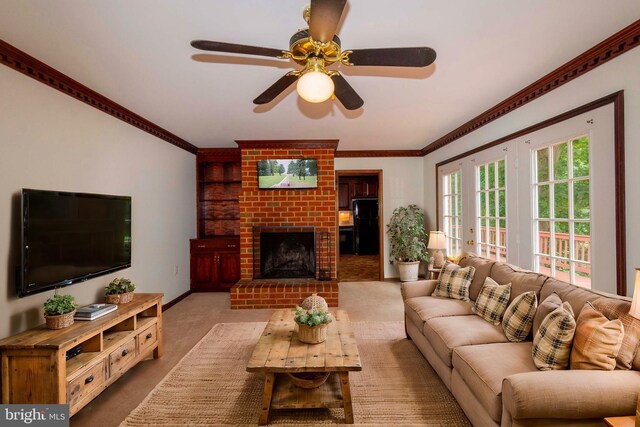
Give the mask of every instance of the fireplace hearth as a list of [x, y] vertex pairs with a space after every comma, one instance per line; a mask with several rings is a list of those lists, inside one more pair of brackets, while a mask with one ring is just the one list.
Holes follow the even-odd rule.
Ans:
[[316, 278], [315, 227], [264, 227], [253, 228], [254, 279], [297, 278]]

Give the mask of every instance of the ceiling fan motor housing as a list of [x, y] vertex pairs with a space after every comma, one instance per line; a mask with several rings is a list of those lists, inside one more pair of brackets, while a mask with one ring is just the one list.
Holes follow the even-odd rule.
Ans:
[[[300, 65], [306, 65], [306, 60], [297, 59], [301, 57], [318, 56], [322, 56], [325, 60], [326, 65], [338, 61], [341, 51], [341, 42], [338, 36], [334, 35], [333, 40], [327, 43], [322, 44], [314, 41], [310, 38], [308, 29], [303, 29], [294, 34], [290, 40], [290, 48], [289, 50], [293, 55], [292, 59]], [[320, 55], [315, 55], [318, 48]]]

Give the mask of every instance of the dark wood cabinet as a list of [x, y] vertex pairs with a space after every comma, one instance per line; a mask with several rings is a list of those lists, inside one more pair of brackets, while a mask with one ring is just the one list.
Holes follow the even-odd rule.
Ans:
[[377, 176], [349, 176], [347, 177], [340, 177], [338, 184], [338, 205], [340, 210], [352, 210], [352, 200], [359, 198], [378, 198], [378, 180]]
[[190, 246], [191, 286], [192, 291], [228, 291], [240, 278], [240, 252], [239, 235], [240, 223], [239, 200], [242, 175], [239, 149], [200, 149], [197, 154], [197, 239], [193, 239]]
[[338, 183], [338, 206], [339, 210], [351, 210], [350, 203], [351, 198], [350, 195], [350, 189], [348, 183]]
[[194, 291], [228, 291], [240, 278], [239, 237], [231, 237], [227, 238], [203, 239], [191, 239], [191, 289]]

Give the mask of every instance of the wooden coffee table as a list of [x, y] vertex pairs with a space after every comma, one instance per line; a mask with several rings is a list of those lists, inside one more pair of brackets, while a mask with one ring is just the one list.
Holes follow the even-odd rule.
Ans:
[[[271, 410], [280, 409], [321, 408], [344, 408], [345, 422], [350, 424], [354, 423], [349, 378], [349, 371], [362, 371], [359, 353], [347, 313], [343, 310], [331, 310], [334, 320], [329, 324], [327, 338], [324, 343], [312, 345], [300, 342], [297, 338], [297, 329], [294, 319], [294, 311], [288, 309], [275, 311], [261, 336], [247, 365], [247, 371], [265, 373], [265, 380], [262, 407], [258, 423], [263, 426], [268, 423]], [[304, 389], [294, 386], [289, 380], [286, 374], [301, 372], [331, 372], [328, 380], [320, 387], [313, 389]]]

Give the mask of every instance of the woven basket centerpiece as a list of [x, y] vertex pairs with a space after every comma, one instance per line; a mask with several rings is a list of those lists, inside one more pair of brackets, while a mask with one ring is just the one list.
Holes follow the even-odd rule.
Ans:
[[312, 295], [304, 299], [301, 305], [301, 307], [308, 311], [314, 311], [318, 309], [321, 309], [328, 312], [328, 305], [323, 297], [318, 296], [315, 292]]
[[[298, 338], [301, 342], [309, 344], [318, 344], [326, 341], [327, 335], [328, 323], [317, 324], [312, 326], [306, 323], [305, 321], [299, 322], [296, 316], [296, 322], [298, 326]], [[315, 294], [305, 299], [297, 310], [297, 315], [300, 311], [306, 319], [317, 314], [321, 315], [325, 319], [328, 315], [328, 305], [324, 299], [316, 294]], [[331, 320], [329, 317], [329, 323]]]
[[75, 309], [71, 312], [60, 315], [55, 315], [53, 316], [49, 315], [45, 315], [46, 325], [48, 329], [53, 329], [53, 330], [65, 328], [72, 325], [74, 322], [74, 318], [76, 311]]

